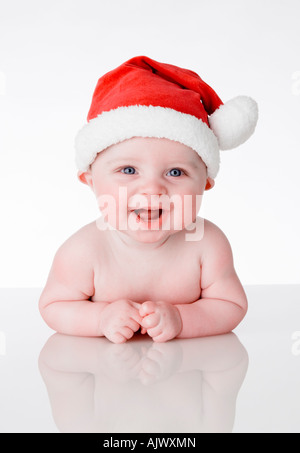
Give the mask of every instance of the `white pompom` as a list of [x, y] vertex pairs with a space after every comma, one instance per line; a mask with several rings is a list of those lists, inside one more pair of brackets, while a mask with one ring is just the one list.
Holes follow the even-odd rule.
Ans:
[[220, 150], [226, 150], [234, 148], [245, 142], [254, 132], [258, 118], [258, 107], [256, 102], [252, 98], [244, 96], [237, 96], [219, 107], [209, 118], [210, 129], [211, 128], [218, 139]]

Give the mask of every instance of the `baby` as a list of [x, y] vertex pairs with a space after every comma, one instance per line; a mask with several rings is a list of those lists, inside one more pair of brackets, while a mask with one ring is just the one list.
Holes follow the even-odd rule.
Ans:
[[212, 223], [197, 217], [204, 191], [212, 188], [219, 169], [219, 150], [233, 148], [247, 140], [254, 131], [258, 116], [256, 103], [251, 98], [240, 96], [224, 104], [213, 90], [194, 72], [171, 65], [157, 62], [146, 57], [135, 57], [100, 78], [94, 93], [87, 124], [79, 132], [75, 142], [79, 181], [89, 186], [96, 196], [102, 216], [96, 221], [82, 228], [67, 240], [56, 253], [50, 273], [39, 303], [41, 315], [49, 326], [60, 333], [82, 336], [104, 336], [114, 343], [124, 343], [139, 330], [157, 342], [164, 342], [176, 338], [200, 337], [227, 333], [236, 327], [247, 313], [247, 300], [242, 286], [235, 272], [230, 244], [220, 229]]

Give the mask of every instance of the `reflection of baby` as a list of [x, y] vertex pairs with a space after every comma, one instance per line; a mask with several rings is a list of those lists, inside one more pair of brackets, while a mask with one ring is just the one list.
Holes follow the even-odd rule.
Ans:
[[[57, 332], [82, 336], [104, 336], [118, 344], [129, 339], [140, 329], [159, 343], [175, 338], [199, 337], [227, 333], [239, 324], [247, 311], [247, 299], [234, 269], [232, 253], [228, 240], [219, 228], [210, 222], [196, 217], [200, 206], [199, 201], [205, 190], [212, 189], [219, 165], [219, 149], [233, 148], [246, 140], [253, 133], [257, 119], [257, 106], [252, 99], [240, 96], [224, 104], [212, 89], [193, 72], [143, 57], [136, 57], [100, 78], [95, 91], [87, 123], [79, 133], [76, 142], [78, 173], [79, 180], [88, 185], [96, 196], [103, 215], [102, 222], [94, 222], [85, 226], [67, 240], [56, 253], [49, 277], [40, 299], [40, 311], [47, 324]], [[193, 239], [193, 227], [198, 234]]]
[[234, 333], [224, 335], [207, 338], [174, 341], [163, 344], [150, 342], [144, 337], [137, 336], [130, 342], [117, 346], [106, 341], [102, 338], [82, 338], [56, 334], [49, 339], [40, 354], [39, 367], [49, 395], [53, 416], [59, 430], [65, 432], [232, 432], [235, 414], [236, 399], [246, 373], [248, 364], [248, 354]]

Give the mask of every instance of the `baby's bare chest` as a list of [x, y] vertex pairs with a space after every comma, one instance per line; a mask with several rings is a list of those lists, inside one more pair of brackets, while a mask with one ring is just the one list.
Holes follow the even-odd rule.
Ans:
[[140, 302], [151, 300], [155, 301], [162, 300], [171, 303], [185, 303], [192, 302], [200, 298], [200, 268], [199, 259], [192, 253], [185, 252], [185, 253], [166, 255], [159, 258], [139, 257], [133, 255], [121, 256], [117, 259], [107, 259], [105, 267], [102, 263], [95, 267], [94, 280], [95, 292], [92, 300], [113, 301], [120, 299], [128, 299]]

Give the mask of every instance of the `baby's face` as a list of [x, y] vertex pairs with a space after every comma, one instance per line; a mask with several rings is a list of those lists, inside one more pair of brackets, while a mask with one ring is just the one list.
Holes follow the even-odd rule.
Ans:
[[205, 164], [194, 150], [180, 143], [166, 139], [148, 138], [140, 138], [136, 137], [112, 146], [99, 153], [90, 170], [79, 175], [80, 180], [88, 184], [96, 195], [100, 209], [110, 225], [143, 242], [155, 242], [186, 227], [194, 221], [200, 207], [201, 199], [204, 190], [213, 186], [213, 181], [207, 177], [207, 170]]

